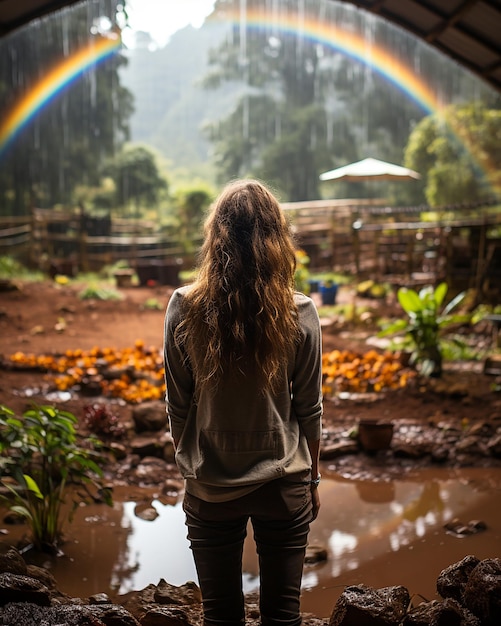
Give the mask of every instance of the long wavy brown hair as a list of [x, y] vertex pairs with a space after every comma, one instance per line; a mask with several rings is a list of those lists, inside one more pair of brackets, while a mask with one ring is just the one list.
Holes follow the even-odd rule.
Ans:
[[228, 372], [253, 375], [261, 391], [273, 388], [297, 340], [299, 331], [296, 307], [294, 301], [294, 274], [296, 263], [294, 243], [287, 220], [276, 198], [264, 184], [255, 180], [238, 180], [227, 185], [214, 203], [205, 223], [205, 238], [200, 254], [197, 277], [186, 296], [183, 322], [177, 328], [176, 341], [184, 345], [199, 388], [205, 385], [216, 388], [222, 377]]

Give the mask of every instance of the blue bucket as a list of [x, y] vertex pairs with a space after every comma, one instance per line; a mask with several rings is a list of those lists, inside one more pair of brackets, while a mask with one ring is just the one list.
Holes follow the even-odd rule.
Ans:
[[336, 299], [338, 290], [338, 285], [334, 283], [335, 284], [328, 284], [322, 283], [319, 288], [323, 305], [333, 305], [336, 303]]

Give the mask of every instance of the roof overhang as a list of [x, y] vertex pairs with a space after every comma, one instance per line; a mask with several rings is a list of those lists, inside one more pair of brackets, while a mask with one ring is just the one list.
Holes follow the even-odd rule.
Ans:
[[[433, 46], [471, 71], [501, 93], [501, 2], [495, 0], [340, 0], [377, 15], [404, 29]], [[62, 8], [75, 4], [80, 0], [0, 0], [0, 37], [36, 19]]]
[[21, 27], [34, 20], [45, 16], [53, 12], [77, 3], [82, 0], [0, 0], [0, 36], [3, 36]]
[[495, 0], [340, 0], [381, 17], [420, 38], [481, 78], [498, 91], [501, 91], [501, 1]]

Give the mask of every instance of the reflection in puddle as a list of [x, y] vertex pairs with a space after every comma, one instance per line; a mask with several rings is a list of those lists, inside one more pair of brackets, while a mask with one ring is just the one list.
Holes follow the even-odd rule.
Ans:
[[[320, 486], [322, 505], [319, 517], [312, 526], [310, 543], [326, 547], [329, 555], [327, 562], [306, 566], [303, 582], [302, 610], [323, 617], [328, 617], [336, 600], [346, 585], [362, 583], [374, 587], [401, 585], [407, 587], [411, 595], [419, 594], [430, 600], [436, 598], [435, 583], [441, 570], [471, 553], [481, 559], [498, 556], [501, 545], [501, 510], [498, 505], [501, 488], [501, 470], [465, 470], [451, 472], [427, 471], [408, 479], [386, 484], [338, 480], [323, 480]], [[74, 522], [66, 528], [68, 542], [64, 546], [65, 557], [53, 558], [45, 555], [36, 563], [51, 569], [60, 590], [73, 596], [84, 597], [100, 592], [108, 592], [111, 596], [141, 589], [162, 579], [176, 586], [197, 578], [187, 541], [181, 504], [157, 500], [154, 494], [136, 489], [134, 494], [125, 489], [116, 491], [114, 508], [96, 505], [79, 508]], [[447, 534], [442, 526], [457, 517], [466, 523], [474, 519], [486, 521], [487, 531], [461, 538]], [[251, 539], [247, 540], [244, 552], [244, 587], [246, 592], [257, 589], [257, 561]], [[158, 516], [152, 521], [141, 520], [133, 511], [149, 496]], [[8, 527], [9, 533], [1, 542], [2, 549], [18, 540], [24, 532], [23, 527]], [[33, 559], [30, 552], [24, 558]]]

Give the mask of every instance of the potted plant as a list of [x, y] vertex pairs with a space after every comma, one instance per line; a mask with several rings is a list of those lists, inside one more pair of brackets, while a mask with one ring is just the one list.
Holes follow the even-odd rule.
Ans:
[[452, 312], [466, 297], [465, 291], [459, 294], [443, 307], [448, 288], [447, 283], [441, 283], [435, 289], [431, 286], [426, 286], [418, 292], [410, 288], [400, 288], [397, 293], [398, 301], [407, 315], [406, 319], [399, 319], [390, 323], [379, 332], [378, 337], [400, 334], [405, 336], [411, 349], [410, 364], [416, 365], [422, 375], [427, 376], [440, 377], [442, 372], [442, 363], [443, 359], [441, 345], [443, 333], [448, 327], [462, 323], [469, 322], [472, 317], [468, 314], [453, 314]]
[[389, 448], [393, 437], [394, 427], [392, 422], [375, 420], [360, 420], [358, 426], [358, 440], [361, 448], [367, 452], [376, 452], [380, 450], [384, 450]]

